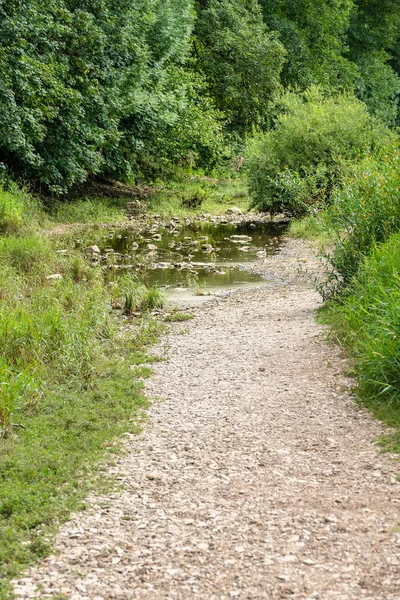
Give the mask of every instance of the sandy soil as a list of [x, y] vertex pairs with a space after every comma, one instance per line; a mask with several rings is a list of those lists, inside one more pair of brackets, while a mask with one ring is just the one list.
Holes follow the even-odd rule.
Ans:
[[158, 363], [146, 389], [153, 400], [148, 427], [141, 436], [126, 438], [127, 455], [120, 457], [114, 471], [124, 484], [123, 491], [89, 499], [89, 510], [76, 515], [60, 530], [56, 542], [56, 553], [15, 583], [16, 598], [67, 598], [72, 600], [145, 599], [215, 600], [238, 599], [400, 600], [400, 484], [395, 480], [400, 467], [395, 457], [380, 453], [374, 442], [385, 429], [354, 403], [342, 356], [327, 343], [313, 316], [320, 299], [296, 269], [300, 261], [313, 268], [314, 258], [305, 244], [291, 240], [280, 256], [267, 259], [262, 269], [275, 274], [278, 282], [263, 289], [239, 292], [199, 309], [193, 322], [176, 324], [157, 350], [169, 360]]

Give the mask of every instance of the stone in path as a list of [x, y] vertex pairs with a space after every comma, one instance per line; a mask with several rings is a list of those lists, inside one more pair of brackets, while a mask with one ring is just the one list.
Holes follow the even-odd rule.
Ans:
[[313, 315], [319, 299], [306, 283], [295, 278], [296, 255], [308, 256], [302, 245], [291, 241], [281, 258], [267, 259], [266, 267], [292, 277], [288, 285], [236, 293], [217, 304], [205, 307], [189, 325], [189, 334], [180, 335], [181, 324], [158, 350], [169, 354], [169, 360], [155, 365], [155, 374], [148, 384], [148, 395], [164, 399], [152, 406], [150, 422], [143, 435], [129, 438], [126, 444], [127, 455], [119, 458], [117, 472], [124, 481], [124, 491], [89, 499], [89, 511], [73, 516], [72, 521], [60, 529], [56, 542], [57, 553], [14, 584], [17, 598], [66, 598], [72, 600], [179, 600], [279, 599], [310, 600], [400, 600], [400, 484], [396, 482], [398, 462], [388, 454], [381, 454], [373, 442], [385, 429], [354, 403], [342, 362], [335, 349], [326, 344]]

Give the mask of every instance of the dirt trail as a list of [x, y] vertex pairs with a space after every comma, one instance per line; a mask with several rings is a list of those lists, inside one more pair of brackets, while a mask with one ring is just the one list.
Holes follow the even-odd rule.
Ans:
[[[298, 258], [312, 260], [305, 245], [291, 240], [280, 257], [266, 259], [265, 268], [286, 279], [286, 284], [238, 293], [200, 310], [185, 335], [180, 334], [186, 323], [177, 325], [158, 351], [170, 359], [155, 366], [155, 374], [148, 383], [148, 395], [164, 399], [152, 405], [150, 423], [143, 435], [127, 439], [127, 454], [119, 459], [116, 471], [125, 483], [124, 491], [90, 499], [90, 510], [77, 515], [58, 533], [56, 547], [59, 552], [14, 585], [18, 598], [67, 598], [72, 600], [147, 599], [213, 600], [238, 599], [400, 600], [400, 484], [395, 481], [399, 466], [394, 457], [381, 454], [373, 443], [384, 428], [354, 404], [340, 355], [326, 344], [313, 315], [320, 299], [296, 271]], [[42, 591], [33, 591], [40, 582]]]

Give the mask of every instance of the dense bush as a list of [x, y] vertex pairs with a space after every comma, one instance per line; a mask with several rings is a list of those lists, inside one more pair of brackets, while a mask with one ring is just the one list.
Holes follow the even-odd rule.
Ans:
[[345, 95], [326, 97], [319, 88], [313, 88], [302, 94], [287, 93], [282, 100], [283, 111], [278, 115], [274, 128], [266, 133], [256, 135], [249, 140], [247, 148], [247, 163], [250, 190], [253, 200], [253, 207], [274, 213], [283, 212], [294, 215], [303, 215], [314, 205], [320, 205], [329, 200], [333, 187], [341, 181], [352, 163], [367, 153], [380, 147], [386, 137], [390, 136], [389, 131], [369, 115], [365, 105], [351, 96]]
[[332, 249], [326, 256], [329, 266], [329, 282], [324, 291], [325, 295], [331, 295], [348, 286], [364, 260], [374, 246], [383, 242], [400, 229], [400, 152], [396, 144], [385, 151], [382, 151], [380, 156], [370, 156], [361, 161], [341, 187], [333, 192], [331, 206], [318, 217], [320, 223], [328, 234], [332, 244]]

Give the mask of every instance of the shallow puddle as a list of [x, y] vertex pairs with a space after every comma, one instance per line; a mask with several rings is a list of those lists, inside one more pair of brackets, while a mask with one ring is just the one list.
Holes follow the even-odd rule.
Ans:
[[210, 294], [214, 294], [219, 291], [243, 287], [254, 287], [265, 281], [264, 277], [246, 270], [245, 266], [268, 255], [278, 253], [282, 244], [282, 235], [286, 227], [282, 224], [261, 222], [227, 223], [202, 222], [190, 223], [182, 219], [173, 219], [167, 224], [153, 224], [147, 229], [137, 232], [130, 230], [116, 230], [109, 235], [104, 237], [101, 249], [109, 264], [115, 264], [120, 271], [135, 270], [140, 281], [150, 285], [156, 284], [162, 287], [170, 301], [187, 301], [188, 297], [197, 298], [192, 304], [199, 303]]

